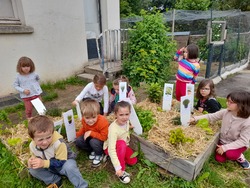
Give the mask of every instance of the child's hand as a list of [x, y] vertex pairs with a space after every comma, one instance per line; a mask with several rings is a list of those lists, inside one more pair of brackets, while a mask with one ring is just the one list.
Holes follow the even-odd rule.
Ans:
[[72, 103], [73, 106], [76, 106], [78, 102], [77, 100], [74, 100]]
[[39, 158], [33, 158], [35, 157], [31, 158], [28, 160], [28, 166], [31, 168], [35, 169], [39, 168], [43, 168], [44, 165], [44, 161], [43, 160]]
[[90, 136], [91, 132], [92, 131], [89, 131], [85, 132], [84, 136], [84, 140], [85, 140]]
[[216, 152], [221, 155], [223, 155], [224, 152], [222, 148], [222, 145], [217, 145], [217, 147]]
[[119, 177], [123, 175], [123, 171], [121, 170], [117, 170], [116, 173], [117, 176]]
[[198, 111], [202, 113], [204, 109], [202, 107], [198, 107]]
[[26, 89], [22, 92], [26, 95], [29, 95], [30, 94], [30, 90]]

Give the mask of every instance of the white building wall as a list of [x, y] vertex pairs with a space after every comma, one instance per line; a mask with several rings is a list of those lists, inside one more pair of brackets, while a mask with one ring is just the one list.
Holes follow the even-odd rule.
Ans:
[[102, 30], [104, 31], [110, 29], [120, 29], [120, 1], [118, 0], [101, 0], [101, 4], [102, 18]]
[[83, 0], [21, 0], [23, 6], [24, 18], [27, 25], [34, 28], [34, 33], [30, 34], [0, 34], [0, 97], [4, 96], [16, 91], [14, 90], [12, 85], [16, 75], [16, 66], [18, 59], [22, 56], [29, 56], [34, 62], [36, 67], [36, 71], [40, 76], [42, 82], [54, 81], [66, 78], [75, 74], [82, 69], [88, 60], [87, 53], [85, 32], [84, 9]]

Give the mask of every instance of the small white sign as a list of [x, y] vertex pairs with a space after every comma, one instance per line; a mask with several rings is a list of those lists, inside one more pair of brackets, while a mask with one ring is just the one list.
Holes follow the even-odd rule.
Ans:
[[80, 106], [80, 105], [77, 101], [76, 105], [76, 109], [78, 118], [78, 120], [82, 120], [82, 116]]
[[44, 105], [40, 99], [39, 98], [35, 98], [37, 99], [31, 100], [32, 105], [35, 107], [35, 108], [39, 115], [45, 115], [46, 113], [46, 109]]
[[61, 120], [55, 121], [54, 124], [55, 129], [60, 135], [61, 133], [62, 126], [64, 122], [62, 118]]
[[193, 111], [194, 101], [194, 84], [186, 84], [186, 94], [188, 97], [189, 95], [191, 99], [190, 103], [191, 101], [191, 113]]
[[73, 111], [72, 109], [64, 113], [63, 114], [64, 124], [66, 129], [66, 133], [68, 142], [74, 141], [76, 137], [76, 133], [74, 119]]
[[163, 98], [162, 109], [166, 111], [167, 111], [171, 110], [172, 100], [173, 88], [173, 84], [169, 84], [165, 83], [164, 85]]
[[132, 125], [133, 127], [134, 125], [134, 130], [133, 128], [134, 132], [138, 135], [141, 135], [143, 132], [143, 130], [137, 115], [134, 108], [132, 103], [130, 99], [128, 98], [127, 98], [123, 101], [126, 101], [130, 103], [131, 107], [131, 111], [130, 118], [129, 117], [130, 122]]
[[119, 101], [125, 100], [127, 97], [127, 82], [119, 82]]
[[184, 126], [188, 126], [189, 124], [189, 123], [191, 116], [191, 97], [189, 96], [183, 96], [182, 98], [181, 96], [180, 110], [180, 114], [181, 124]]

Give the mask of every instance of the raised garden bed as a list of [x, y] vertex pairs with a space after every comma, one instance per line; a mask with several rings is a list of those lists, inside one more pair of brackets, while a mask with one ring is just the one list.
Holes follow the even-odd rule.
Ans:
[[[143, 109], [152, 111], [155, 117], [156, 121], [155, 125], [151, 129], [146, 135], [140, 136], [132, 133], [130, 144], [132, 148], [136, 151], [140, 150], [144, 153], [145, 158], [155, 163], [159, 166], [166, 170], [186, 180], [190, 181], [195, 179], [200, 172], [202, 168], [204, 163], [214, 151], [219, 138], [219, 134], [218, 132], [220, 123], [210, 124], [207, 129], [202, 128], [198, 126], [194, 125], [186, 127], [176, 124], [173, 120], [180, 115], [178, 111], [179, 102], [174, 100], [172, 106], [172, 110], [167, 112], [161, 111], [161, 107], [159, 104], [151, 103], [147, 100], [137, 104], [137, 106], [143, 108]], [[183, 131], [184, 135], [194, 141], [181, 144], [170, 144], [169, 140], [171, 131], [175, 130], [180, 129]], [[194, 112], [198, 115], [200, 112]]]
[[138, 144], [140, 144], [140, 148], [141, 150], [144, 154], [145, 158], [155, 163], [159, 166], [168, 171], [186, 180], [190, 181], [195, 179], [200, 172], [202, 168], [204, 163], [209, 157], [214, 150], [218, 141], [219, 135], [219, 133], [216, 133], [212, 139], [209, 141], [211, 141], [208, 145], [204, 150], [204, 152], [200, 153], [194, 160], [178, 158], [179, 157], [173, 157], [171, 153], [171, 151], [167, 152], [165, 151], [160, 147], [152, 143], [141, 137], [134, 134], [131, 134], [131, 138], [130, 145], [133, 150], [138, 151]]

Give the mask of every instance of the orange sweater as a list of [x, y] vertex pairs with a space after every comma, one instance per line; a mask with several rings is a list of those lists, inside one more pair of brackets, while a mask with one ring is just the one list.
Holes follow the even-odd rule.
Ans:
[[78, 132], [76, 132], [76, 137], [78, 137], [84, 135], [86, 131], [91, 131], [90, 137], [91, 136], [92, 138], [96, 138], [102, 141], [108, 140], [107, 139], [108, 133], [108, 129], [109, 123], [107, 119], [103, 116], [102, 115], [98, 115], [97, 120], [95, 124], [91, 126], [87, 125], [83, 117], [82, 120], [82, 126]]

